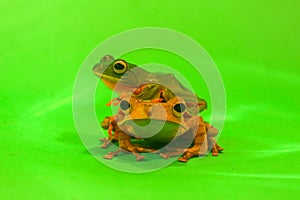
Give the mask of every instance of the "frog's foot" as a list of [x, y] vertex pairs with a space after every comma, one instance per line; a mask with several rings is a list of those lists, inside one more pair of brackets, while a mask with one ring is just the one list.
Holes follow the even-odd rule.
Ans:
[[144, 159], [145, 157], [140, 155], [139, 153], [152, 152], [156, 150], [154, 149], [146, 148], [134, 145], [130, 145], [128, 146], [122, 146], [121, 148], [126, 151], [131, 153], [135, 156], [137, 161], [145, 160]]
[[123, 150], [131, 153], [136, 157], [137, 161], [143, 160], [144, 158], [145, 157], [140, 155], [137, 153], [152, 152], [154, 151], [154, 149], [146, 148], [139, 146], [135, 144], [131, 143], [131, 136], [121, 131], [120, 130], [118, 139], [119, 143], [119, 148], [121, 148]]
[[184, 149], [184, 153], [182, 157], [178, 158], [178, 161], [182, 162], [186, 162], [184, 163], [188, 162], [189, 159], [193, 157], [198, 157], [206, 154], [205, 153], [204, 151], [203, 153], [201, 146], [196, 146], [189, 148], [185, 150]]
[[136, 158], [137, 161], [141, 161], [144, 160], [145, 157], [140, 155], [140, 154], [132, 152], [132, 153]]
[[221, 147], [216, 143], [213, 147], [211, 151], [213, 156], [218, 156], [219, 154], [219, 152], [221, 152], [225, 149]]
[[212, 149], [211, 152], [212, 152], [212, 156], [218, 156], [219, 155], [219, 151], [220, 152], [225, 149], [221, 147], [217, 144], [215, 144]]
[[212, 151], [212, 156], [217, 156], [220, 154], [218, 153], [224, 150], [224, 148], [220, 147], [217, 143], [215, 139], [212, 137], [210, 137], [209, 139], [210, 141], [210, 145], [212, 146], [211, 153]]
[[220, 152], [224, 150], [225, 149], [221, 147], [217, 144], [216, 143], [217, 150]]
[[[119, 148], [118, 150], [113, 152], [109, 152], [108, 154], [103, 156], [104, 159], [112, 160], [113, 158], [122, 152], [126, 152], [124, 153], [128, 152], [123, 150], [124, 149]], [[138, 161], [144, 160], [144, 156], [141, 156], [141, 155], [137, 153], [131, 152], [136, 158], [137, 162]]]
[[105, 159], [109, 159], [110, 160], [115, 156], [119, 154], [122, 150], [119, 148], [118, 150], [113, 152], [110, 152], [106, 155], [102, 157]]
[[172, 149], [172, 151], [164, 153], [159, 153], [161, 154], [159, 155], [165, 159], [169, 159], [171, 157], [179, 156], [183, 154], [184, 152], [184, 150], [180, 149]]
[[144, 160], [145, 157], [140, 155], [136, 149], [132, 150], [131, 151], [127, 149], [128, 150], [124, 150], [126, 151], [133, 154], [136, 158], [137, 161], [141, 161]]

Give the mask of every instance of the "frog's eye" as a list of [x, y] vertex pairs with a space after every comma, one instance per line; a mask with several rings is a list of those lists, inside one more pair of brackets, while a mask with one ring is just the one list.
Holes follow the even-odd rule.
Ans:
[[186, 107], [184, 103], [178, 103], [173, 106], [173, 111], [174, 115], [180, 117], [178, 116], [182, 116], [181, 115], [186, 109]]
[[124, 74], [122, 73], [126, 72], [128, 65], [125, 61], [121, 60], [117, 60], [119, 61], [114, 62], [113, 67], [114, 72], [118, 74]]
[[130, 113], [131, 107], [130, 103], [128, 101], [124, 100], [123, 99], [120, 103], [120, 109], [126, 114]]

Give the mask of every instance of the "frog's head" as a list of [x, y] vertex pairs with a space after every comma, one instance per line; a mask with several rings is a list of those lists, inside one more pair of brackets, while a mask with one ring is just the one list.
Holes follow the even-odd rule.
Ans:
[[[107, 87], [113, 90], [114, 89], [116, 85], [124, 75], [132, 69], [136, 67], [137, 66], [130, 63], [128, 63], [124, 60], [120, 59], [114, 59], [111, 55], [107, 55], [103, 57], [102, 57], [99, 63], [98, 63], [93, 67], [93, 71], [104, 83]], [[133, 79], [135, 78], [134, 76]]]
[[175, 137], [182, 135], [187, 132], [190, 128], [189, 122], [187, 123], [189, 116], [187, 117], [186, 106], [182, 99], [175, 97], [171, 99], [167, 102], [161, 103], [156, 103], [140, 101], [139, 99], [134, 96], [129, 97], [131, 98], [124, 99], [120, 102], [119, 115], [117, 123], [123, 130], [129, 134], [139, 138], [143, 138], [149, 141], [154, 141], [159, 142], [166, 143], [170, 141]]

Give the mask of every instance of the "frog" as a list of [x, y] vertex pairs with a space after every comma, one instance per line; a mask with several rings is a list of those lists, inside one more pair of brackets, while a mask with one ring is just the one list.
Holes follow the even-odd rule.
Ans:
[[146, 101], [152, 101], [156, 102], [163, 101], [167, 101], [173, 97], [178, 96], [182, 98], [186, 101], [187, 105], [191, 112], [197, 114], [201, 112], [207, 108], [207, 103], [204, 99], [197, 96], [187, 88], [183, 86], [179, 80], [171, 73], [162, 73], [158, 72], [154, 73], [148, 71], [134, 64], [128, 62], [123, 59], [114, 59], [114, 57], [110, 55], [106, 55], [99, 60], [101, 61], [93, 67], [93, 71], [95, 75], [101, 79], [104, 84], [110, 89], [116, 92], [121, 98], [116, 98], [111, 100], [107, 105], [111, 105], [112, 104], [117, 105], [124, 94], [125, 95], [130, 92], [133, 93], [143, 100]]
[[[107, 55], [101, 58], [100, 62], [95, 65], [93, 69], [94, 73], [99, 77], [108, 88], [117, 92], [121, 96], [111, 101], [106, 105], [111, 105], [114, 101], [114, 105], [117, 105], [122, 102], [123, 97], [129, 94], [133, 95], [140, 102], [159, 105], [163, 103], [169, 102], [172, 98], [179, 97], [183, 98], [185, 102], [185, 107], [189, 115], [197, 118], [197, 114], [208, 108], [205, 100], [198, 97], [182, 85], [173, 74], [155, 73], [151, 73], [133, 64], [129, 63], [122, 59], [114, 59], [111, 55]], [[218, 131], [206, 122], [204, 124], [209, 134], [207, 134], [207, 143], [211, 147], [213, 155], [218, 155], [218, 152], [224, 150], [216, 142], [214, 138]], [[113, 137], [110, 135], [108, 140], [103, 139], [104, 142], [102, 146], [104, 147], [112, 141], [118, 140], [118, 137]], [[117, 133], [122, 133], [117, 135], [122, 135], [122, 139], [126, 134], [117, 127]], [[131, 138], [137, 138], [137, 136], [131, 136], [126, 141], [128, 145]], [[158, 136], [157, 144], [163, 140], [162, 136]], [[166, 158], [173, 154], [171, 152], [167, 154], [161, 154]], [[139, 157], [136, 150], [130, 152], [134, 152], [138, 159], [142, 159], [140, 155]], [[116, 154], [111, 154], [105, 158], [110, 158]], [[122, 144], [120, 149], [127, 149]], [[134, 149], [130, 144], [128, 149]], [[141, 121], [147, 121], [146, 119]], [[216, 133], [215, 135], [210, 133]], [[114, 123], [116, 127], [118, 126]]]
[[[106, 116], [101, 123], [101, 127], [105, 130], [108, 130], [108, 138], [99, 138], [102, 143], [101, 148], [106, 148], [112, 143], [118, 142], [119, 140], [119, 134], [122, 134], [122, 130], [120, 128], [117, 124], [114, 117], [112, 116]], [[209, 149], [211, 150], [212, 156], [218, 156], [220, 151], [221, 152], [225, 149], [218, 145], [214, 137], [218, 135], [218, 129], [213, 126], [206, 121], [204, 121], [207, 136]], [[163, 158], [167, 159], [171, 156], [168, 154], [160, 154]], [[131, 137], [132, 140], [132, 138], [136, 139], [140, 139], [135, 137]]]
[[[220, 147], [215, 143], [213, 144], [209, 144], [209, 137], [213, 137], [213, 135], [208, 136], [207, 130], [213, 128], [205, 122], [201, 116], [191, 115], [186, 112], [186, 105], [183, 99], [178, 97], [174, 97], [165, 102], [152, 102], [142, 101], [133, 95], [129, 95], [130, 97], [123, 98], [119, 106], [119, 111], [113, 119], [118, 133], [119, 149], [115, 152], [111, 152], [103, 157], [107, 159], [111, 159], [123, 151], [131, 152], [136, 156], [137, 160], [143, 160], [144, 156], [139, 155], [139, 153], [148, 152], [157, 152], [157, 148], [160, 149], [166, 145], [172, 143], [171, 147], [165, 148], [160, 154], [163, 158], [167, 159], [171, 156], [183, 155], [177, 159], [181, 162], [187, 162], [191, 158], [197, 156], [205, 155], [209, 148], [209, 145], [213, 145], [217, 151], [221, 151]], [[131, 143], [131, 138], [141, 138], [153, 146], [148, 147], [138, 146]], [[140, 127], [148, 126], [147, 128], [141, 129]], [[157, 127], [161, 128], [157, 132]]]

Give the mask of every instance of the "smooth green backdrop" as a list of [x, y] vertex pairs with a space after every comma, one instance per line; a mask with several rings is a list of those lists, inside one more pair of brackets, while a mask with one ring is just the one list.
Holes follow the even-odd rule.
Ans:
[[[140, 1], [136, 0], [120, 1], [17, 1], [13, 0], [0, 3], [1, 36], [0, 51], [0, 135], [0, 199], [7, 199], [193, 199], [285, 199], [296, 198], [299, 193], [300, 174], [299, 159], [300, 148], [299, 123], [299, 90], [300, 86], [299, 53], [299, 37], [300, 5], [298, 0], [274, 1], [201, 1]], [[72, 110], [72, 90], [77, 71], [85, 58], [94, 47], [110, 36], [129, 29], [146, 26], [155, 26], [169, 28], [185, 33], [200, 43], [208, 52], [216, 63], [223, 77], [227, 95], [227, 118], [219, 142], [225, 149], [224, 153], [218, 157], [208, 156], [204, 159], [193, 159], [187, 164], [177, 163], [156, 172], [144, 174], [129, 174], [116, 171], [101, 164], [88, 153], [78, 137], [73, 121]], [[144, 57], [138, 56], [136, 62], [142, 62]], [[110, 95], [109, 90], [104, 93]]]

